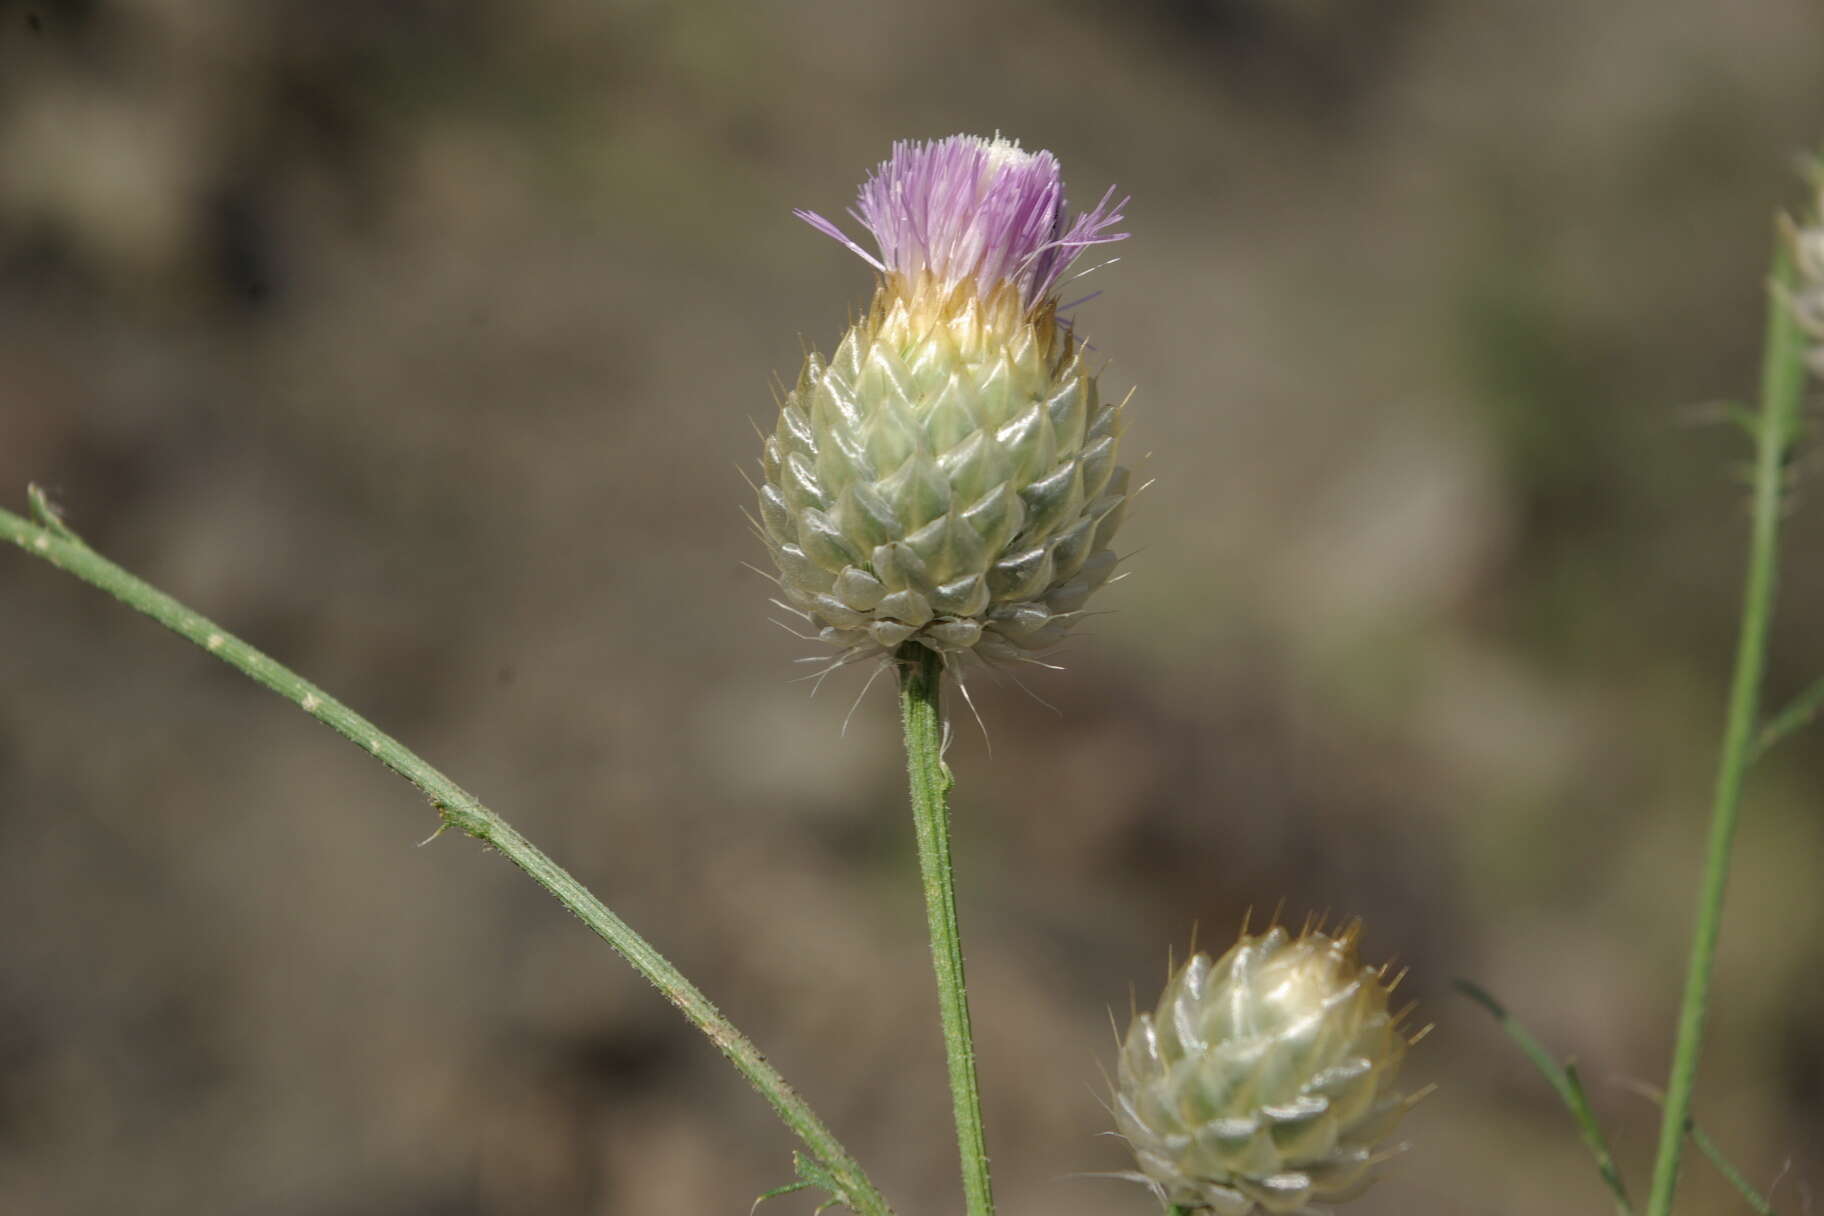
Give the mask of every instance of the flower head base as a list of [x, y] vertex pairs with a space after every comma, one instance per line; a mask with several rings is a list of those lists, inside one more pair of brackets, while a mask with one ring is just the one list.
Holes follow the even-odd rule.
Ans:
[[872, 256], [819, 216], [798, 213], [857, 252], [883, 274], [874, 299], [827, 359], [809, 354], [762, 449], [757, 525], [778, 569], [779, 602], [808, 625], [806, 635], [841, 648], [844, 662], [916, 643], [941, 654], [1016, 658], [1057, 644], [1116, 564], [1109, 544], [1125, 508], [1129, 475], [1116, 463], [1122, 403], [1103, 402], [1081, 346], [1057, 315], [1059, 277], [1086, 246], [1120, 238], [1108, 231], [1121, 215], [1108, 201], [1066, 223], [1058, 163], [1048, 152], [1029, 153], [1008, 141], [958, 136], [928, 144], [901, 144], [862, 188], [855, 215], [876, 236], [882, 256]]
[[1116, 203], [1112, 186], [1095, 208], [1066, 222], [1061, 167], [1049, 151], [1027, 152], [1014, 140], [957, 135], [930, 142], [901, 141], [861, 188], [851, 215], [875, 237], [880, 256], [870, 254], [823, 216], [803, 209], [794, 213], [843, 244], [909, 291], [931, 279], [944, 295], [966, 282], [982, 298], [1010, 285], [1028, 310], [1052, 301], [1064, 272], [1088, 246], [1122, 240], [1127, 234], [1109, 230], [1121, 221], [1126, 199]]
[[1211, 1216], [1287, 1216], [1351, 1197], [1367, 1186], [1377, 1147], [1415, 1100], [1393, 1088], [1408, 1041], [1398, 1027], [1404, 1014], [1389, 1013], [1385, 970], [1363, 966], [1356, 954], [1359, 921], [1333, 937], [1309, 928], [1296, 937], [1278, 925], [1257, 936], [1244, 935], [1218, 962], [1199, 953], [1171, 978], [1155, 1012], [1137, 1015], [1122, 1046], [1115, 1097], [1117, 1128], [1135, 1152], [1142, 1178], [1168, 1203]]

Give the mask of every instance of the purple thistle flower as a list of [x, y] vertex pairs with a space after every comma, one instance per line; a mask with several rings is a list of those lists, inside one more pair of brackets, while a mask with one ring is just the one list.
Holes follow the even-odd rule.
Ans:
[[1059, 315], [1062, 286], [1086, 247], [1118, 240], [1124, 202], [1109, 190], [1089, 212], [1068, 215], [1057, 158], [1007, 140], [957, 136], [930, 142], [901, 142], [862, 186], [851, 214], [875, 238], [876, 254], [818, 214], [795, 213], [873, 266], [881, 279], [868, 310], [853, 319], [829, 358], [808, 351], [795, 385], [779, 393], [779, 424], [763, 441], [757, 523], [774, 558], [781, 606], [804, 623], [810, 637], [839, 648], [830, 666], [930, 651], [944, 660], [1027, 661], [1060, 643], [1118, 564], [1111, 543], [1130, 498], [1130, 474], [1118, 461], [1125, 398], [1102, 400], [1088, 349]]
[[1108, 231], [1122, 220], [1126, 197], [1116, 203], [1112, 186], [1094, 208], [1065, 222], [1065, 199], [1059, 162], [1049, 151], [1027, 152], [1015, 141], [958, 135], [935, 141], [901, 141], [862, 186], [850, 215], [873, 235], [880, 251], [876, 258], [829, 220], [805, 209], [793, 213], [847, 247], [884, 274], [897, 275], [911, 285], [930, 274], [947, 290], [969, 280], [984, 299], [1004, 284], [1013, 284], [1027, 310], [1052, 301], [1065, 271], [1088, 246], [1126, 239], [1127, 233]]

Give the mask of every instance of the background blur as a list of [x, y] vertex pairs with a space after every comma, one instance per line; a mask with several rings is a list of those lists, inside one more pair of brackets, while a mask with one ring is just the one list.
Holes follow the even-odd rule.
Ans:
[[[1442, 1087], [1405, 1126], [1412, 1149], [1350, 1213], [1602, 1213], [1602, 1185], [1542, 1080], [1449, 979], [1474, 976], [1583, 1068], [1640, 1191], [1658, 1112], [1626, 1085], [1664, 1077], [1730, 658], [1745, 532], [1744, 443], [1706, 405], [1754, 391], [1770, 212], [1800, 199], [1793, 162], [1824, 135], [1824, 11], [1811, 1], [1251, 0], [823, 2], [0, 0], [0, 496], [20, 510], [27, 480], [44, 482], [93, 544], [341, 694], [485, 797], [672, 955], [803, 1088], [909, 1216], [957, 1209], [953, 1149], [891, 697], [881, 680], [839, 738], [860, 672], [807, 695], [741, 517], [772, 371], [792, 375], [804, 340], [828, 348], [870, 289], [866, 267], [789, 212], [839, 212], [893, 139], [1000, 130], [1060, 153], [1080, 201], [1120, 183], [1135, 232], [1081, 318], [1116, 391], [1138, 386], [1126, 450], [1156, 480], [1124, 529], [1134, 575], [1100, 597], [1105, 616], [1032, 691], [974, 682], [994, 754], [965, 717], [953, 747], [966, 931], [998, 1189], [1009, 1216], [1152, 1212], [1139, 1188], [1070, 1175], [1128, 1167], [1099, 1102], [1111, 1017], [1155, 996], [1169, 950], [1226, 940], [1248, 905], [1364, 913], [1371, 957], [1400, 956], [1435, 1030], [1409, 1071]], [[789, 1175], [790, 1138], [714, 1052], [600, 943], [501, 860], [449, 836], [412, 790], [288, 706], [93, 591], [15, 553], [0, 558], [0, 1210], [10, 1214], [736, 1214]], [[1817, 733], [1786, 745], [1754, 780], [1744, 821], [1697, 1114], [1785, 1213], [1824, 1189], [1824, 758]], [[1824, 669], [1824, 506], [1802, 496], [1790, 541], [1770, 693], [1781, 700]], [[1742, 1210], [1696, 1157], [1681, 1211]]]

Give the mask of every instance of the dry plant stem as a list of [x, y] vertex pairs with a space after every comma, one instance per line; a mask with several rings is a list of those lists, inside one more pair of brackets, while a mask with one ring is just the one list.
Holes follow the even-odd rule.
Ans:
[[1776, 582], [1784, 462], [1797, 425], [1804, 383], [1803, 339], [1788, 302], [1795, 274], [1783, 241], [1777, 245], [1769, 299], [1759, 413], [1755, 429], [1757, 442], [1751, 539], [1738, 649], [1728, 708], [1696, 920], [1646, 1216], [1670, 1216], [1698, 1067], [1708, 996], [1744, 775], [1757, 750], [1756, 735]]
[[149, 616], [293, 703], [353, 742], [429, 796], [444, 822], [497, 849], [607, 942], [700, 1029], [761, 1094], [843, 1188], [845, 1201], [862, 1216], [890, 1216], [891, 1209], [857, 1164], [805, 1102], [746, 1037], [680, 972], [582, 885], [497, 815], [448, 777], [330, 695], [189, 608], [91, 550], [57, 520], [35, 489], [32, 503], [44, 526], [0, 509], [0, 537]]
[[955, 900], [949, 833], [948, 793], [953, 780], [942, 758], [941, 678], [943, 664], [936, 653], [917, 643], [907, 643], [897, 653], [911, 798], [946, 1051], [968, 1216], [992, 1216], [993, 1206]]

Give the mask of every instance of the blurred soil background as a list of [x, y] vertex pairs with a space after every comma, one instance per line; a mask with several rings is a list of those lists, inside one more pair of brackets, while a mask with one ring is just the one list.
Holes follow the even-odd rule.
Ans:
[[[15, 510], [41, 481], [94, 545], [336, 691], [498, 807], [695, 976], [816, 1103], [908, 1216], [957, 1210], [953, 1147], [890, 693], [849, 671], [810, 697], [741, 516], [769, 386], [866, 300], [867, 268], [789, 213], [838, 213], [893, 139], [1000, 130], [1060, 153], [1080, 202], [1119, 182], [1134, 231], [1080, 319], [1117, 391], [1138, 387], [1126, 449], [1154, 480], [1124, 530], [1133, 561], [1060, 673], [974, 688], [994, 751], [964, 716], [952, 750], [965, 922], [998, 1188], [1008, 1216], [1153, 1212], [1140, 1188], [1074, 1175], [1128, 1168], [1100, 1103], [1114, 1017], [1156, 994], [1169, 951], [1226, 940], [1248, 906], [1364, 913], [1370, 956], [1399, 955], [1435, 1029], [1409, 1073], [1441, 1088], [1405, 1125], [1411, 1148], [1351, 1213], [1509, 1216], [1608, 1211], [1602, 1186], [1546, 1086], [1450, 978], [1477, 978], [1583, 1069], [1640, 1191], [1658, 1112], [1627, 1085], [1663, 1079], [1701, 848], [1745, 550], [1747, 447], [1713, 406], [1754, 390], [1771, 210], [1800, 201], [1794, 159], [1824, 136], [1824, 11], [1815, 2], [1312, 0], [806, 2], [0, 0], [0, 491]], [[791, 1142], [762, 1103], [644, 982], [507, 864], [436, 826], [420, 797], [325, 729], [118, 605], [18, 553], [0, 558], [0, 1211], [16, 1216], [737, 1214], [789, 1176]], [[1741, 835], [1697, 1115], [1783, 1212], [1813, 1211], [1824, 1177], [1824, 753], [1816, 733], [1784, 746], [1753, 780]], [[1824, 670], [1824, 506], [1802, 464], [1770, 684], [1777, 702]], [[1694, 1156], [1681, 1211], [1745, 1210]]]

